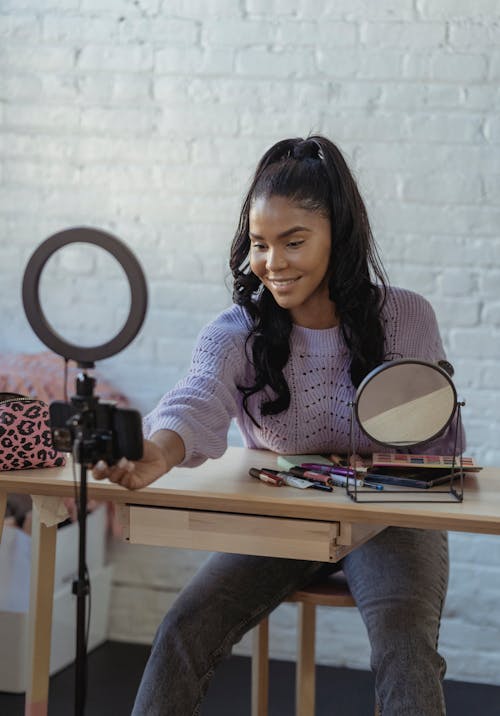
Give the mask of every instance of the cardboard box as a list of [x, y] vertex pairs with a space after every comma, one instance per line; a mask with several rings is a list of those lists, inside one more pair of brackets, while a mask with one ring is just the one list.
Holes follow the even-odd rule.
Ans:
[[[27, 632], [28, 615], [31, 538], [18, 529], [5, 526], [0, 549], [0, 691], [20, 693], [26, 690]], [[71, 524], [58, 530], [56, 556], [50, 673], [55, 673], [74, 662], [76, 647], [76, 596], [72, 594], [72, 583], [78, 569], [78, 524]], [[102, 506], [88, 516], [87, 527], [87, 564], [90, 576], [91, 596], [90, 630], [88, 644], [89, 651], [106, 640], [113, 568], [104, 564], [106, 529], [106, 508]], [[89, 606], [87, 599], [87, 615]]]

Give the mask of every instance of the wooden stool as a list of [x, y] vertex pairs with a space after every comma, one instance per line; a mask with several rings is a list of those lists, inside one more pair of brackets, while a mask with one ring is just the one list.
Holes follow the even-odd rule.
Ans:
[[[296, 591], [283, 601], [298, 603], [298, 653], [296, 667], [296, 716], [314, 716], [315, 710], [315, 644], [316, 606], [343, 607], [357, 606], [343, 574], [337, 573], [317, 582], [313, 582], [302, 589]], [[269, 664], [269, 624], [267, 616], [254, 628], [252, 659], [252, 716], [268, 716]], [[377, 707], [374, 716], [380, 716]]]

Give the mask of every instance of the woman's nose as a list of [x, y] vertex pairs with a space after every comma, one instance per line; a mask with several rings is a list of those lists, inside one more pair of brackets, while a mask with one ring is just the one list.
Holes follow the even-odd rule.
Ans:
[[268, 271], [274, 271], [282, 269], [286, 267], [287, 263], [286, 257], [281, 249], [272, 248], [268, 251], [266, 259], [266, 267]]

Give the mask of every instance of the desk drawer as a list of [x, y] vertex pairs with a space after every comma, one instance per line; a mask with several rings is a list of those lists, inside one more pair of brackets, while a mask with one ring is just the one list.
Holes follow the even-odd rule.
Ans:
[[337, 538], [340, 532], [338, 522], [324, 522], [285, 518], [161, 508], [130, 506], [127, 517], [128, 527], [128, 539], [134, 543], [213, 551], [325, 561], [335, 560]]

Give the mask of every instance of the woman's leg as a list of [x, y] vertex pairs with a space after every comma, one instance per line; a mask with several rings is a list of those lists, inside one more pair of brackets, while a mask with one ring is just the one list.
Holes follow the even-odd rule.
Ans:
[[311, 579], [322, 568], [320, 563], [285, 559], [227, 554], [214, 554], [207, 561], [180, 594], [158, 629], [139, 689], [132, 716], [193, 716], [199, 713], [201, 702], [216, 666], [244, 634], [280, 603], [286, 595]]
[[444, 660], [437, 651], [437, 646], [441, 613], [446, 593], [448, 577], [448, 560], [447, 537], [446, 532], [400, 528], [388, 528], [364, 545], [354, 551], [343, 560], [343, 568], [367, 629], [372, 649], [372, 667], [376, 676], [376, 692], [383, 716], [442, 716], [445, 712], [442, 682], [446, 667]]

